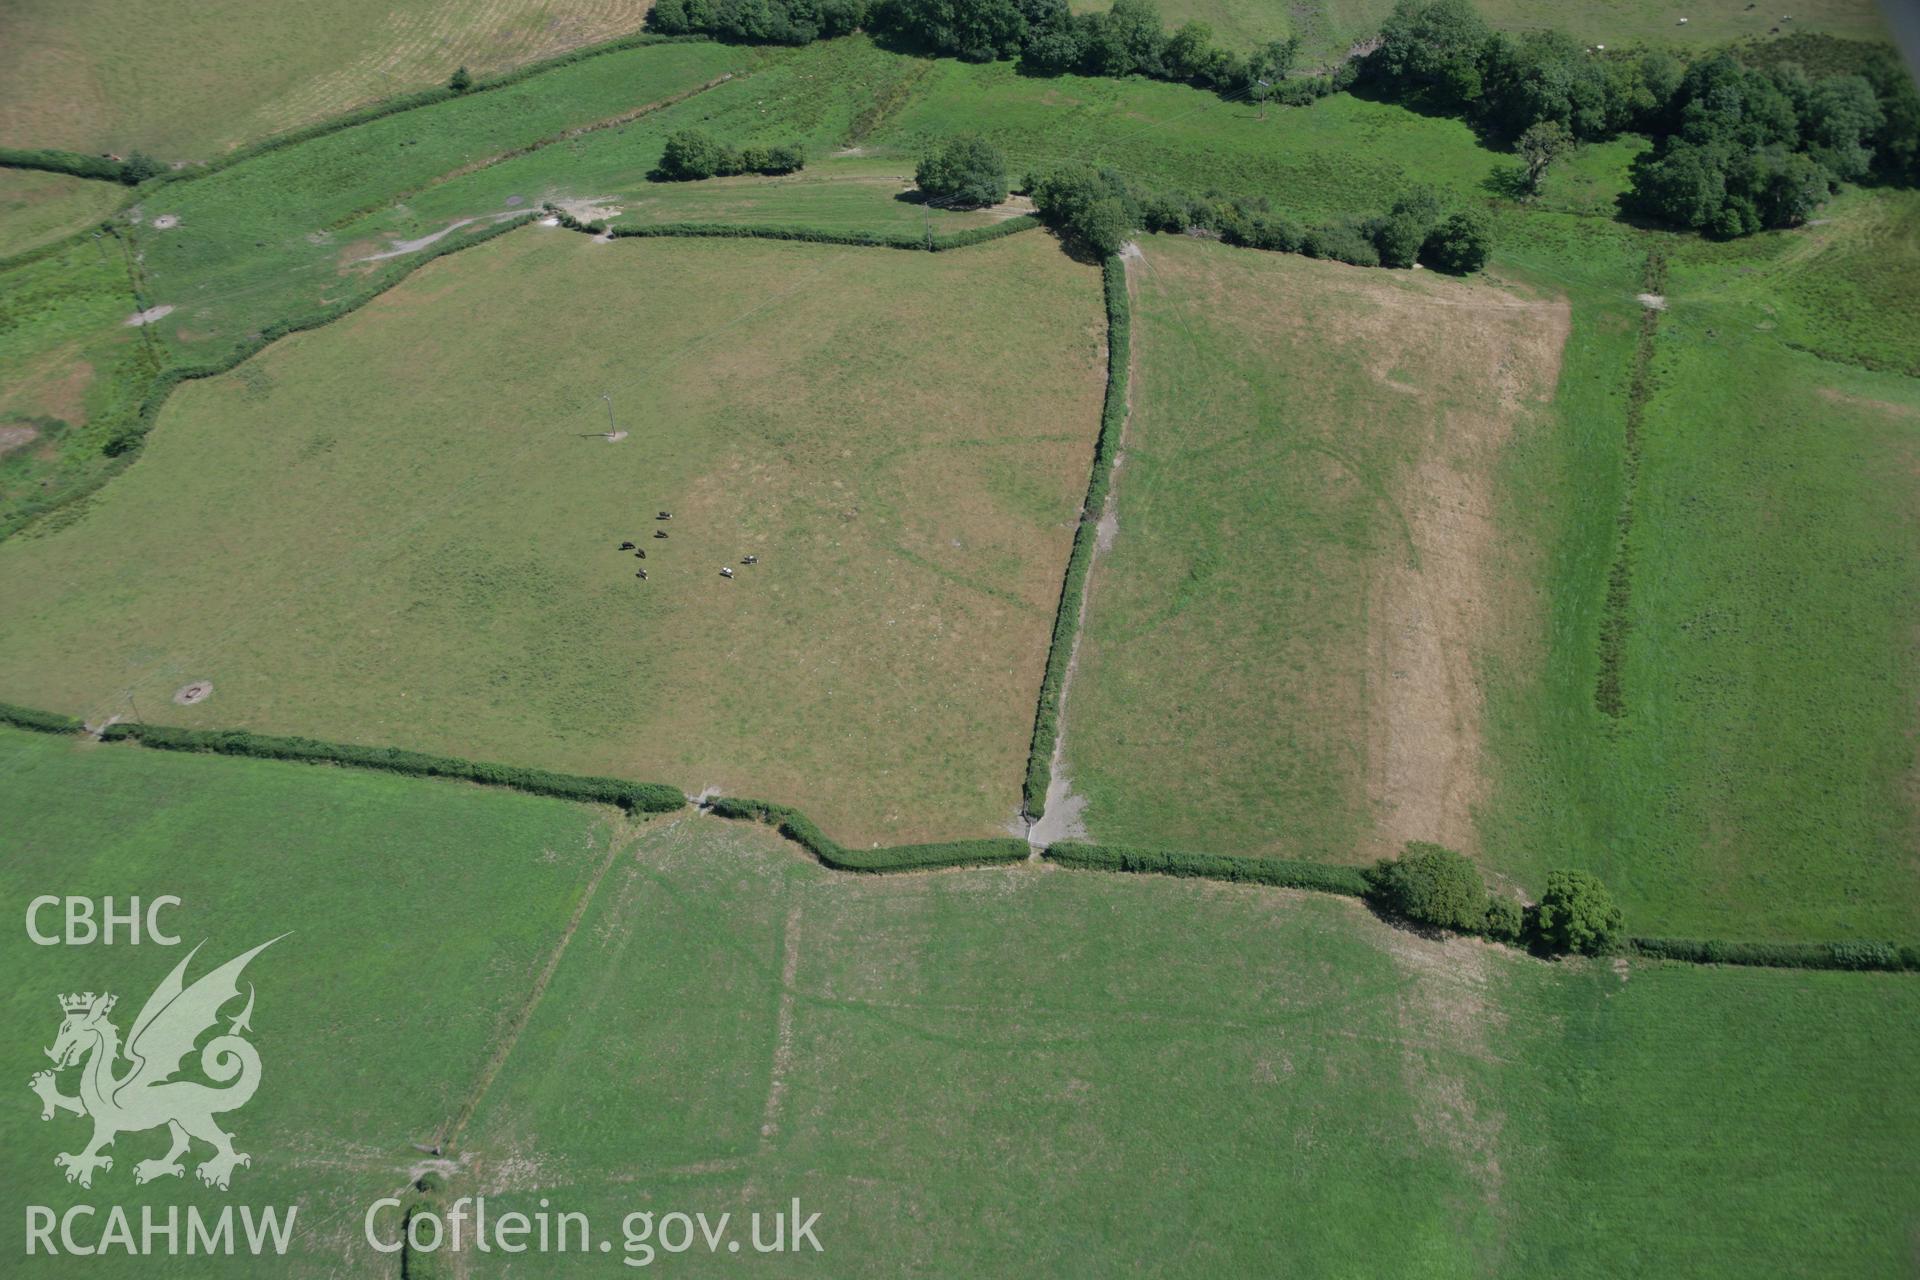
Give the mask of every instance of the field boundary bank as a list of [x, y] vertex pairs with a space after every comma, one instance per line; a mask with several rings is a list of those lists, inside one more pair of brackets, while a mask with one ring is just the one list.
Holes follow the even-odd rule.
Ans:
[[549, 954], [518, 1008], [502, 1029], [500, 1041], [484, 1062], [479, 1075], [453, 1118], [444, 1127], [435, 1145], [443, 1151], [453, 1151], [519, 1041], [540, 1004], [579, 927], [593, 903], [608, 871], [621, 856], [632, 849], [638, 837], [631, 831], [617, 829], [609, 833], [609, 850], [593, 873]]
[[[121, 187], [128, 195], [108, 216], [47, 244], [0, 259], [0, 274], [28, 264], [100, 234], [110, 221], [141, 202], [143, 192], [212, 175], [256, 157], [404, 112], [517, 84], [536, 75], [594, 57], [659, 45], [717, 42], [704, 35], [665, 35], [641, 32], [561, 54], [477, 82], [461, 93], [443, 86], [392, 99], [381, 100], [309, 126], [264, 138], [221, 156], [130, 185], [110, 172], [91, 172], [94, 156], [55, 149], [0, 148], [0, 168], [56, 173]], [[731, 71], [701, 86], [616, 116], [578, 126], [457, 169], [397, 197], [401, 199], [458, 177], [587, 133], [623, 124], [675, 105], [743, 74]]]
[[303, 737], [266, 735], [243, 730], [193, 730], [134, 722], [111, 722], [94, 731], [78, 718], [0, 702], [0, 722], [24, 730], [64, 736], [91, 737], [101, 742], [129, 742], [154, 749], [203, 754], [220, 754], [297, 763], [331, 764], [410, 776], [465, 781], [556, 799], [613, 804], [632, 813], [665, 813], [685, 807], [687, 798], [677, 787], [470, 760], [393, 748], [334, 743]]
[[[198, 754], [221, 754], [294, 763], [324, 764], [499, 787], [548, 798], [615, 805], [631, 813], [667, 813], [687, 806], [689, 798], [677, 787], [471, 761], [392, 748], [358, 746], [232, 730], [190, 730], [128, 722], [105, 725], [96, 733], [76, 717], [0, 702], [0, 723], [33, 732]], [[1032, 850], [1024, 838], [1003, 837], [855, 849], [833, 840], [796, 807], [728, 796], [698, 800], [697, 808], [716, 817], [771, 826], [830, 870], [855, 874], [893, 874], [1028, 864]], [[1045, 847], [1039, 860], [1072, 869], [1250, 884], [1365, 899], [1368, 887], [1360, 867], [1245, 856], [1125, 847], [1068, 840]], [[1863, 972], [1920, 972], [1920, 945], [1873, 940], [1756, 942], [1632, 935], [1624, 953], [1682, 963]]]
[[992, 224], [947, 233], [893, 234], [882, 232], [838, 232], [793, 225], [710, 222], [673, 222], [613, 227], [602, 221], [583, 221], [555, 206], [547, 205], [543, 212], [568, 230], [610, 239], [675, 238], [759, 239], [918, 251], [940, 252], [969, 247], [1039, 228], [1043, 225], [1035, 215], [1023, 214]]
[[[294, 318], [275, 321], [225, 354], [201, 363], [170, 365], [154, 374], [130, 419], [117, 427], [101, 448], [107, 457], [124, 460], [87, 483], [63, 493], [58, 500], [40, 509], [23, 512], [0, 526], [0, 539], [8, 538], [92, 495], [133, 462], [171, 392], [181, 383], [226, 374], [283, 337], [323, 327], [356, 311], [400, 283], [417, 270], [442, 257], [486, 242], [519, 227], [528, 225], [537, 212], [530, 209], [458, 237], [450, 237], [393, 262], [379, 274], [380, 283], [323, 308]], [[137, 284], [132, 290], [136, 306], [143, 308], [148, 304]], [[114, 230], [107, 233], [124, 246], [126, 241]]]
[[[454, 90], [445, 84], [374, 101], [309, 125], [264, 137], [204, 161], [184, 162], [181, 169], [171, 169], [130, 187], [135, 191], [149, 191], [173, 183], [191, 181], [217, 173], [258, 156], [396, 114], [515, 85], [540, 74], [599, 56], [659, 45], [719, 42], [704, 34], [665, 35], [642, 30], [537, 60], [487, 78], [476, 78], [466, 90]], [[88, 158], [85, 153], [21, 148], [0, 151], [0, 168], [30, 168], [119, 183], [119, 178], [38, 164], [8, 162], [6, 154]]]
[[509, 161], [585, 135], [628, 124], [668, 109], [751, 73], [747, 71], [727, 71], [699, 85], [601, 119], [569, 127], [527, 143], [467, 163], [437, 175], [416, 186], [396, 191], [376, 205], [355, 210], [333, 220], [326, 229], [337, 230], [369, 216], [390, 203], [401, 203], [448, 183]]
[[1618, 723], [1628, 715], [1624, 683], [1626, 652], [1632, 629], [1633, 534], [1642, 461], [1642, 437], [1646, 407], [1653, 393], [1653, 363], [1660, 316], [1664, 304], [1655, 302], [1664, 294], [1667, 266], [1665, 250], [1657, 245], [1650, 250], [1643, 269], [1643, 309], [1636, 336], [1628, 388], [1621, 469], [1622, 492], [1615, 516], [1615, 549], [1608, 573], [1597, 647], [1598, 667], [1593, 698], [1596, 709]]
[[[316, 329], [353, 313], [433, 261], [529, 224], [542, 210], [529, 208], [495, 223], [444, 240], [397, 260], [380, 274], [376, 284], [327, 307], [269, 325], [222, 356], [196, 364], [169, 365], [153, 376], [130, 419], [114, 429], [102, 448], [107, 457], [124, 460], [87, 483], [62, 492], [58, 499], [39, 509], [22, 512], [0, 526], [0, 540], [11, 537], [95, 494], [134, 460], [172, 392], [182, 382], [213, 377], [229, 372], [284, 336]], [[792, 226], [714, 223], [663, 223], [650, 226], [608, 229], [602, 224], [581, 222], [558, 208], [548, 207], [547, 212], [570, 230], [619, 238], [673, 237], [766, 239], [938, 252], [964, 248], [1040, 228], [1043, 224], [1033, 215], [1021, 215], [993, 224], [938, 235], [892, 236], [881, 233], [839, 233]], [[99, 233], [91, 227], [52, 245], [17, 256], [20, 264]], [[137, 309], [148, 305], [141, 288], [131, 290]], [[105, 232], [124, 246], [125, 238], [110, 226]]]
[[1024, 782], [1022, 811], [1029, 824], [1043, 816], [1052, 777], [1052, 760], [1061, 731], [1066, 678], [1081, 621], [1086, 585], [1097, 546], [1099, 525], [1112, 483], [1115, 459], [1128, 410], [1130, 391], [1131, 313], [1124, 262], [1117, 253], [1102, 260], [1103, 286], [1107, 325], [1107, 375], [1101, 419], [1091, 470], [1064, 576], [1039, 693]]

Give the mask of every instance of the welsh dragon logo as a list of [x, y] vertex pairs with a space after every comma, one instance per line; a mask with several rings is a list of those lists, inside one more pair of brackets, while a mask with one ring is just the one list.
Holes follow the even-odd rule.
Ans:
[[[118, 1029], [109, 1019], [117, 997], [89, 992], [59, 997], [64, 1016], [54, 1045], [46, 1051], [56, 1066], [33, 1075], [29, 1085], [43, 1102], [43, 1121], [63, 1110], [93, 1119], [93, 1137], [81, 1151], [55, 1156], [68, 1181], [90, 1188], [95, 1169], [111, 1171], [113, 1160], [102, 1151], [121, 1133], [168, 1127], [172, 1146], [161, 1158], [142, 1160], [133, 1167], [136, 1184], [185, 1173], [181, 1161], [195, 1138], [213, 1147], [215, 1153], [195, 1170], [204, 1184], [226, 1190], [235, 1167], [250, 1164], [250, 1156], [234, 1149], [231, 1136], [213, 1118], [247, 1104], [258, 1087], [261, 1069], [257, 1050], [241, 1035], [250, 1028], [255, 993], [249, 983], [245, 1008], [199, 1050], [199, 1070], [219, 1088], [191, 1080], [173, 1080], [203, 1034], [217, 1025], [220, 1008], [240, 995], [238, 981], [246, 965], [278, 937], [242, 954], [186, 987], [182, 979], [198, 945], [181, 961], [145, 1002], [122, 1048]], [[56, 1074], [77, 1065], [81, 1068], [77, 1097], [59, 1093]], [[122, 1056], [130, 1064], [124, 1072], [115, 1073]]]

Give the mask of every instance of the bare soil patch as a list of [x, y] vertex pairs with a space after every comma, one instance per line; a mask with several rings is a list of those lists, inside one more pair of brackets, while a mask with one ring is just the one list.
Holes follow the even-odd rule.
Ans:
[[[1475, 663], [1510, 627], [1520, 593], [1500, 569], [1493, 486], [1496, 461], [1518, 423], [1553, 396], [1570, 313], [1563, 301], [1524, 303], [1491, 288], [1444, 282], [1423, 278], [1416, 288], [1374, 292], [1377, 309], [1356, 318], [1352, 338], [1370, 351], [1372, 376], [1420, 405], [1413, 420], [1432, 424], [1419, 461], [1391, 494], [1407, 539], [1376, 571], [1369, 604], [1368, 791], [1376, 812], [1375, 853], [1390, 854], [1409, 840], [1433, 840], [1466, 850], [1474, 847], [1473, 810], [1486, 790], [1481, 741], [1482, 693]], [[1467, 384], [1395, 376], [1396, 369], [1450, 371]], [[1474, 313], [1470, 322], [1453, 313], [1460, 308]]]
[[0, 456], [29, 445], [40, 436], [36, 427], [22, 425], [0, 426]]
[[211, 695], [214, 686], [211, 681], [200, 680], [184, 685], [173, 694], [172, 700], [176, 705], [187, 706], [201, 702]]
[[1920, 418], [1920, 412], [1910, 406], [1891, 401], [1857, 395], [1834, 388], [1821, 388], [1818, 393], [1823, 398], [1831, 402], [1857, 408], [1866, 409], [1892, 417], [1904, 419]]

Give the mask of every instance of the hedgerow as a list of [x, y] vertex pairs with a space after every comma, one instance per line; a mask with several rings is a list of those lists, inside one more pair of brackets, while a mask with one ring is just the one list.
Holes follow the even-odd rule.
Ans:
[[76, 734], [84, 730], [84, 724], [76, 718], [7, 703], [0, 702], [0, 722], [19, 728], [39, 732], [58, 734]]
[[996, 223], [943, 234], [900, 234], [858, 231], [832, 231], [796, 226], [694, 222], [674, 222], [610, 227], [603, 223], [582, 221], [556, 207], [547, 206], [546, 213], [568, 229], [618, 238], [678, 237], [763, 239], [938, 252], [972, 246], [1034, 229], [1041, 224], [1033, 215], [1021, 215]]
[[699, 181], [715, 177], [746, 174], [785, 175], [802, 169], [805, 164], [805, 150], [799, 143], [737, 148], [699, 129], [687, 127], [668, 135], [659, 165], [648, 177], [657, 181]]
[[493, 76], [474, 79], [466, 90], [456, 90], [446, 84], [384, 99], [301, 128], [274, 135], [237, 148], [205, 162], [159, 174], [156, 179], [163, 182], [190, 180], [211, 174], [258, 156], [397, 114], [517, 84], [529, 78], [594, 57], [660, 44], [709, 42], [707, 35], [672, 35], [638, 32], [536, 61]]
[[1070, 554], [1043, 675], [1023, 792], [1023, 809], [1030, 818], [1042, 817], [1051, 774], [1051, 756], [1058, 733], [1063, 688], [1097, 538], [1097, 528], [1110, 490], [1112, 465], [1126, 418], [1130, 356], [1130, 308], [1124, 265], [1116, 254], [1103, 261], [1103, 279], [1107, 326], [1107, 377], [1101, 421], [1089, 483]]
[[142, 172], [144, 166], [129, 167], [128, 162], [113, 159], [104, 155], [80, 153], [55, 149], [24, 149], [0, 147], [0, 166], [60, 173], [80, 178], [133, 185], [150, 174], [129, 181], [131, 174]]
[[1083, 250], [1102, 256], [1114, 253], [1138, 230], [1209, 236], [1234, 246], [1293, 253], [1368, 267], [1411, 267], [1417, 261], [1458, 275], [1480, 270], [1493, 246], [1488, 222], [1474, 210], [1446, 212], [1436, 191], [1423, 185], [1407, 188], [1385, 214], [1307, 228], [1271, 214], [1264, 198], [1249, 199], [1144, 188], [1118, 172], [1075, 163], [1028, 175], [1026, 185], [1041, 219]]
[[1319, 891], [1364, 898], [1369, 890], [1369, 881], [1357, 867], [1268, 858], [1143, 849], [1077, 842], [1064, 842], [1047, 846], [1042, 856], [1048, 861], [1083, 869], [1208, 879]]
[[776, 827], [783, 836], [799, 844], [832, 869], [864, 873], [878, 873], [1011, 863], [1025, 860], [1031, 852], [1025, 841], [1012, 838], [971, 840], [852, 850], [829, 838], [799, 810], [777, 803], [719, 796], [705, 803], [709, 812], [724, 818], [753, 821]]
[[1920, 969], [1920, 948], [1875, 941], [1847, 941], [1796, 943], [1774, 942], [1740, 942], [1671, 937], [1637, 937], [1630, 940], [1631, 951], [1643, 956], [1695, 963], [1806, 969], [1896, 971]]
[[706, 32], [724, 40], [761, 44], [801, 45], [863, 29], [894, 44], [978, 62], [1018, 59], [1024, 74], [1043, 76], [1072, 72], [1117, 78], [1138, 75], [1213, 90], [1226, 99], [1302, 105], [1352, 84], [1359, 64], [1344, 58], [1326, 74], [1295, 74], [1302, 46], [1298, 37], [1270, 42], [1243, 54], [1216, 47], [1205, 23], [1189, 22], [1169, 34], [1152, 0], [1118, 0], [1105, 12], [1073, 13], [1065, 0], [783, 0], [717, 4], [704, 0], [658, 0], [648, 16], [648, 29], [661, 32]]
[[101, 741], [132, 741], [155, 749], [242, 756], [262, 759], [343, 765], [407, 775], [464, 780], [553, 798], [611, 804], [636, 813], [666, 813], [683, 807], [687, 801], [680, 789], [662, 784], [640, 783], [613, 778], [565, 774], [545, 770], [467, 760], [386, 747], [333, 743], [299, 737], [280, 737], [239, 730], [199, 730], [135, 723], [116, 723], [101, 731]]
[[[475, 761], [398, 749], [259, 734], [241, 730], [198, 730], [138, 723], [112, 723], [99, 732], [101, 742], [128, 742], [155, 749], [362, 768], [410, 776], [463, 780], [568, 801], [612, 804], [634, 813], [672, 812], [686, 805], [686, 796], [676, 787]], [[1072, 841], [1048, 845], [1041, 857], [1062, 866], [1119, 873], [1163, 875], [1292, 888], [1368, 899], [1375, 888], [1366, 872], [1356, 867], [1281, 859], [1137, 848]], [[717, 816], [772, 825], [832, 869], [866, 874], [1017, 863], [1030, 857], [1030, 845], [1016, 838], [966, 840], [857, 850], [838, 844], [796, 808], [770, 802], [720, 796], [704, 806]], [[1869, 940], [1759, 943], [1671, 937], [1634, 937], [1625, 944], [1634, 955], [1687, 963], [1850, 971], [1920, 971], [1920, 945]], [[76, 735], [87, 731], [79, 718], [0, 702], [0, 723], [35, 732]], [[1497, 898], [1488, 904], [1504, 914], [1516, 904]], [[1486, 930], [1497, 941], [1510, 941], [1498, 927]]]

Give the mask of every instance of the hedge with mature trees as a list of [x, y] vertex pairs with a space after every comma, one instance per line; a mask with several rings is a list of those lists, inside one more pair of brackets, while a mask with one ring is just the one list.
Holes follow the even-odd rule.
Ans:
[[[1725, 237], [1804, 222], [1840, 181], [1920, 182], [1920, 96], [1892, 49], [1839, 42], [1848, 52], [1811, 72], [1793, 59], [1768, 59], [1761, 45], [1684, 62], [1666, 50], [1592, 48], [1555, 29], [1510, 36], [1488, 26], [1468, 0], [1399, 0], [1364, 58], [1344, 59], [1327, 75], [1298, 75], [1298, 41], [1278, 41], [1244, 54], [1218, 49], [1206, 25], [1192, 21], [1169, 33], [1153, 0], [1116, 0], [1105, 12], [1073, 14], [1065, 0], [659, 0], [648, 18], [651, 30], [702, 33], [751, 42], [802, 43], [863, 28], [902, 45], [974, 61], [1018, 59], [1029, 74], [1138, 75], [1193, 84], [1237, 100], [1297, 104], [1349, 87], [1463, 117], [1499, 141], [1533, 140], [1521, 150], [1533, 186], [1564, 145], [1641, 131], [1657, 144], [1635, 164], [1631, 204], [1641, 215]], [[1483, 256], [1484, 228], [1452, 218], [1439, 261], [1457, 265]], [[1354, 252], [1358, 238], [1349, 230], [1311, 232], [1338, 257]], [[1110, 242], [1114, 211], [1091, 209], [1090, 244]]]
[[1154, 0], [1117, 0], [1104, 12], [1075, 14], [1064, 0], [658, 0], [648, 16], [648, 30], [672, 34], [699, 33], [750, 43], [801, 44], [864, 29], [902, 46], [976, 62], [1018, 59], [1024, 72], [1040, 75], [1071, 73], [1116, 77], [1136, 75], [1196, 85], [1235, 99], [1302, 103], [1350, 84], [1358, 68], [1349, 62], [1328, 75], [1296, 75], [1299, 40], [1274, 41], [1246, 54], [1217, 48], [1208, 25], [1192, 20], [1169, 34]]
[[797, 143], [736, 148], [700, 130], [684, 128], [668, 136], [659, 165], [651, 176], [663, 181], [687, 181], [742, 174], [780, 175], [795, 172], [805, 167], [804, 148]]
[[165, 166], [145, 153], [136, 151], [124, 159], [52, 149], [21, 149], [0, 147], [0, 167], [31, 169], [60, 173], [82, 178], [121, 183], [133, 187], [165, 172]]
[[1073, 163], [1028, 178], [1027, 185], [1040, 218], [1087, 252], [1104, 257], [1115, 252], [1136, 230], [1212, 235], [1229, 244], [1272, 251], [1296, 253], [1363, 266], [1411, 267], [1417, 260], [1440, 270], [1464, 274], [1482, 268], [1491, 249], [1491, 232], [1485, 217], [1473, 209], [1446, 213], [1437, 194], [1425, 185], [1408, 189], [1385, 215], [1308, 228], [1269, 213], [1266, 202], [1216, 197], [1197, 198], [1183, 192], [1143, 190], [1115, 171]]
[[1510, 37], [1487, 26], [1468, 0], [1399, 0], [1362, 68], [1362, 83], [1381, 94], [1465, 117], [1498, 138], [1519, 140], [1533, 182], [1551, 159], [1561, 132], [1572, 141], [1600, 140], [1633, 130], [1656, 140], [1634, 166], [1630, 204], [1641, 215], [1726, 238], [1805, 222], [1841, 181], [1874, 180], [1908, 186], [1920, 182], [1920, 94], [1890, 48], [1836, 41], [1795, 45], [1792, 51], [1813, 54], [1837, 45], [1846, 51], [1814, 74], [1793, 57], [1772, 58], [1764, 46], [1719, 51], [1687, 64], [1665, 50], [1601, 50], [1551, 30]]

